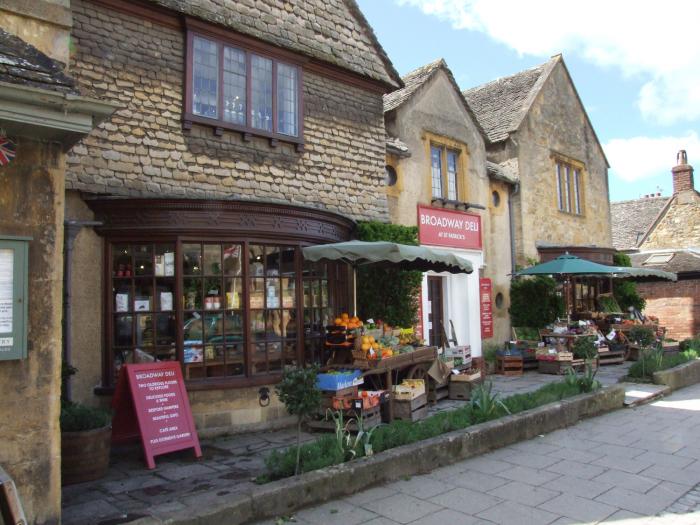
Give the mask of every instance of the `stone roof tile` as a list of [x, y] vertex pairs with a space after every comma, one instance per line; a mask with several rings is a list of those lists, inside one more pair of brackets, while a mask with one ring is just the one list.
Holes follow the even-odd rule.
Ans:
[[626, 250], [636, 248], [655, 220], [669, 201], [670, 197], [649, 197], [640, 199], [611, 202], [611, 214], [613, 246], [619, 250]]
[[482, 85], [463, 91], [464, 96], [486, 134], [490, 142], [499, 142], [506, 139], [510, 133], [516, 131], [552, 67], [560, 57], [556, 56], [546, 63], [510, 76], [500, 78]]
[[[684, 249], [680, 250], [679, 249], [666, 251], [662, 250], [656, 250], [653, 252], [644, 252], [629, 254], [632, 266], [636, 267], [651, 268], [675, 273], [696, 272], [700, 272], [700, 251]], [[650, 264], [646, 262], [654, 255], [661, 255], [664, 254], [672, 255], [669, 261], [656, 264]]]
[[216, 0], [149, 0], [153, 3], [185, 14], [228, 27], [236, 31], [344, 68], [394, 87], [401, 87], [400, 78], [369, 24], [354, 0]]
[[74, 79], [64, 73], [64, 68], [63, 64], [52, 59], [31, 45], [14, 35], [0, 28], [0, 81], [15, 84], [20, 84], [59, 92], [79, 94]]

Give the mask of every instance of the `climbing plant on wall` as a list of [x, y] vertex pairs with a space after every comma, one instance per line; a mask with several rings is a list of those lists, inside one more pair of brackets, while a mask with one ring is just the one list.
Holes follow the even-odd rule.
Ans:
[[[380, 319], [391, 325], [407, 327], [415, 325], [417, 318], [419, 294], [422, 280], [422, 273], [418, 271], [408, 271], [392, 268], [359, 267], [357, 276], [358, 314], [363, 319], [372, 318], [376, 321]], [[418, 228], [375, 222], [360, 222], [358, 226], [358, 239], [364, 241], [386, 241], [409, 245], [418, 245]]]

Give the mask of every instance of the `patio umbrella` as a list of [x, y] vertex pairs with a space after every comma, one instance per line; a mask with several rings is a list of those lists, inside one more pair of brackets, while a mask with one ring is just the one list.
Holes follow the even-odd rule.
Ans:
[[606, 275], [616, 278], [658, 278], [676, 281], [677, 277], [676, 274], [659, 270], [647, 268], [639, 268], [604, 265], [566, 253], [552, 260], [516, 272], [515, 275], [519, 276], [526, 275], [556, 275], [560, 276], [577, 275]]
[[356, 267], [369, 265], [384, 267], [394, 267], [405, 270], [427, 271], [456, 273], [473, 273], [473, 268], [470, 261], [458, 255], [448, 252], [421, 246], [414, 246], [382, 241], [370, 242], [356, 240], [344, 242], [306, 247], [302, 249], [303, 257], [310, 261], [328, 260], [341, 261], [345, 262], [353, 267], [353, 311], [357, 315], [356, 296]]

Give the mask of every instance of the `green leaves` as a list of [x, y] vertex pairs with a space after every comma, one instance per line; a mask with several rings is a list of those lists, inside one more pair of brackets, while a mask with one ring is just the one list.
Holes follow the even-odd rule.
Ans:
[[563, 299], [556, 293], [556, 282], [551, 278], [544, 276], [513, 278], [510, 292], [511, 302], [510, 311], [512, 326], [542, 328], [556, 319], [564, 310]]
[[[417, 318], [418, 304], [418, 296], [422, 280], [422, 273], [417, 271], [406, 271], [393, 268], [383, 268], [362, 267], [358, 268], [358, 313], [361, 318], [381, 319], [391, 325], [407, 327], [415, 324]], [[409, 245], [418, 245], [417, 228], [376, 222], [359, 222], [358, 227], [358, 238], [363, 241], [386, 241]]]
[[[625, 312], [631, 305], [640, 311], [644, 310], [647, 302], [638, 294], [636, 284], [626, 279], [615, 279], [613, 283], [613, 294], [621, 309]], [[628, 255], [621, 253], [615, 253], [613, 257], [614, 265], [618, 266], [631, 267], [631, 261]]]
[[281, 382], [276, 385], [275, 390], [280, 399], [284, 404], [289, 414], [298, 416], [299, 418], [303, 419], [315, 413], [319, 410], [321, 402], [321, 393], [316, 386], [316, 378], [318, 371], [317, 367], [314, 366], [305, 368], [290, 368], [285, 370]]

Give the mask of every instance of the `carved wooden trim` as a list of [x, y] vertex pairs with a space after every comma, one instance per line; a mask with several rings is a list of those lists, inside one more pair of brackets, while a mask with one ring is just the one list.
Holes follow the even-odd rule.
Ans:
[[316, 243], [340, 242], [349, 240], [355, 228], [355, 222], [334, 212], [275, 203], [212, 200], [137, 199], [97, 198], [86, 201], [103, 225], [95, 228], [98, 233], [108, 236], [145, 237], [172, 235], [224, 236], [229, 237], [297, 240], [301, 242]]

